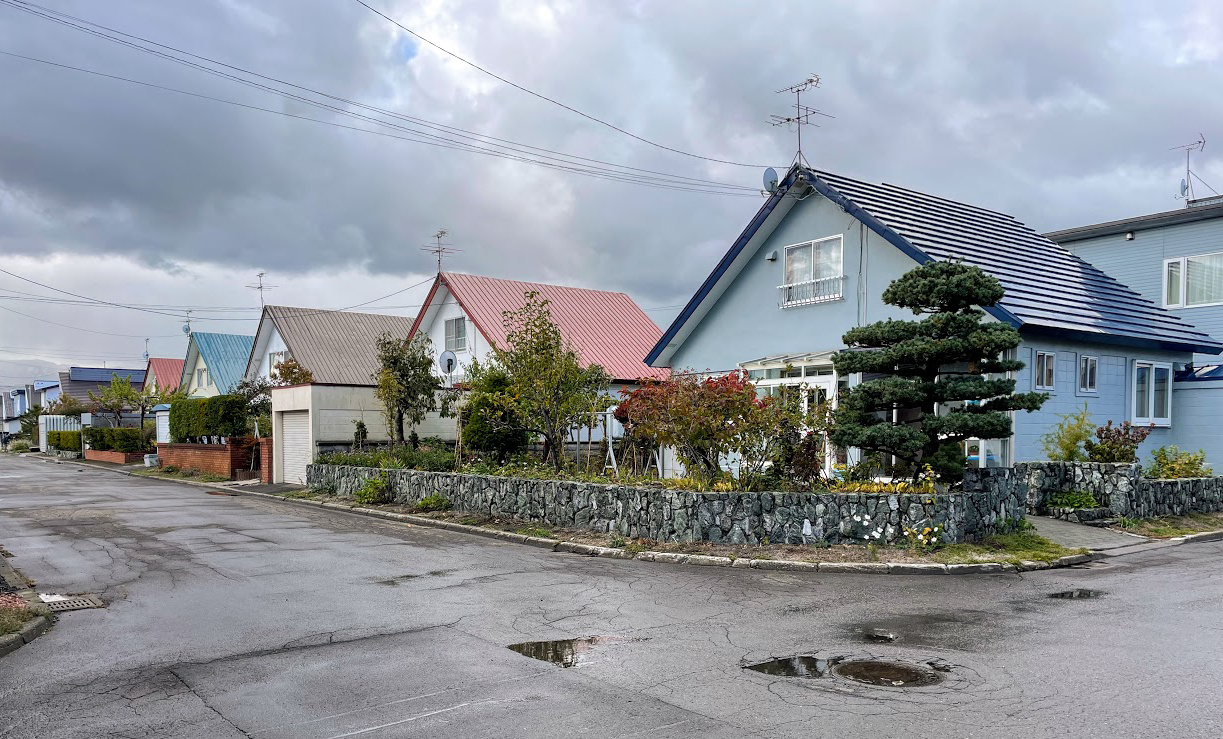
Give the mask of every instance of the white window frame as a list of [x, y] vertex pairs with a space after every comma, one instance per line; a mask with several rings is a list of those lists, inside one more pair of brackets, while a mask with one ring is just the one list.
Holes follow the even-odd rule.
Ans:
[[[1033, 385], [1036, 390], [1055, 390], [1056, 382], [1056, 352], [1037, 350], [1035, 354], [1034, 363], [1034, 383]], [[1043, 368], [1041, 361], [1042, 357], [1047, 357]], [[1044, 384], [1047, 375], [1050, 375], [1048, 384]]]
[[[1189, 255], [1182, 257], [1163, 260], [1163, 270], [1161, 274], [1163, 306], [1167, 308], [1190, 308], [1219, 306], [1223, 305], [1223, 301], [1196, 303], [1190, 303], [1188, 297], [1188, 260], [1203, 257], [1218, 257], [1223, 256], [1223, 252], [1213, 252], [1209, 253]], [[1180, 294], [1179, 301], [1173, 302], [1169, 300], [1168, 289], [1168, 272], [1171, 264], [1177, 264], [1179, 269], [1178, 285]]]
[[196, 373], [196, 387], [205, 388], [209, 386], [208, 371], [206, 368], [197, 368]]
[[[1172, 427], [1172, 396], [1174, 376], [1172, 363], [1141, 360], [1136, 360], [1132, 363], [1131, 374], [1131, 410], [1132, 422], [1136, 425], [1144, 426], [1152, 424], [1158, 427]], [[1157, 370], [1167, 371], [1167, 418], [1155, 417], [1155, 377]], [[1144, 367], [1150, 370], [1150, 386], [1147, 401], [1147, 406], [1140, 414], [1138, 406], [1138, 369]]]
[[[1088, 393], [1097, 393], [1099, 381], [1099, 357], [1094, 355], [1088, 355], [1084, 354], [1079, 356], [1078, 378], [1077, 380], [1079, 392]], [[1090, 374], [1091, 384], [1089, 386], [1084, 383], [1084, 364], [1090, 362], [1091, 371]]]
[[[821, 238], [788, 245], [783, 248], [782, 268], [783, 272], [782, 284], [778, 286], [779, 298], [779, 306], [784, 308], [843, 299], [844, 293], [843, 283], [845, 278], [844, 251], [844, 235], [838, 234]], [[817, 246], [835, 241], [840, 265], [840, 274], [829, 277], [816, 279], [815, 274], [816, 261], [814, 256]], [[811, 271], [808, 279], [791, 282], [787, 276], [790, 254], [795, 250], [804, 248], [811, 249]], [[801, 289], [809, 285], [809, 289]]]
[[[445, 349], [449, 351], [462, 352], [467, 350], [467, 323], [465, 315], [444, 320], [444, 339]], [[460, 324], [463, 328], [463, 332], [461, 338], [458, 334], [457, 328]], [[455, 326], [455, 330], [451, 329]]]
[[277, 365], [285, 361], [287, 352], [283, 351], [269, 352], [268, 355], [268, 363], [269, 373], [277, 371], [276, 370]]

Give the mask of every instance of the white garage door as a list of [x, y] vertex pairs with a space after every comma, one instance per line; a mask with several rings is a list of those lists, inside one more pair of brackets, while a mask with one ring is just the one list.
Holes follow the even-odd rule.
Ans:
[[282, 412], [282, 440], [283, 480], [287, 483], [306, 484], [306, 466], [312, 462], [312, 453], [310, 437], [309, 411]]

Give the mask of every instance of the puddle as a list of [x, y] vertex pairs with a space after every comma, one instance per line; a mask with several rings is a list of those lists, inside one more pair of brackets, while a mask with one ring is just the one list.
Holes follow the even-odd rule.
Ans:
[[1087, 599], [1098, 598], [1106, 594], [1102, 591], [1087, 589], [1074, 589], [1050, 594], [1048, 597], [1058, 599]]
[[872, 685], [890, 687], [915, 687], [932, 685], [941, 682], [942, 678], [938, 673], [907, 664], [877, 660], [861, 660], [837, 664], [831, 669], [835, 675], [853, 681]]
[[780, 658], [745, 666], [748, 669], [770, 675], [782, 677], [793, 677], [816, 678], [825, 676], [837, 665], [841, 663], [843, 658], [837, 657], [822, 659], [810, 656], [793, 656], [795, 657]]
[[644, 641], [646, 638], [635, 638], [596, 636], [562, 640], [524, 642], [508, 645], [508, 649], [528, 657], [552, 663], [565, 668], [573, 667], [584, 661], [583, 656], [597, 645], [625, 641]]

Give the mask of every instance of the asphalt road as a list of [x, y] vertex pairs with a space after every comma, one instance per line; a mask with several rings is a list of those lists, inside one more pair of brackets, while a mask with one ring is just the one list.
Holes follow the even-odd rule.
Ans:
[[[199, 488], [0, 455], [0, 542], [42, 592], [88, 592], [102, 595], [109, 607], [63, 614], [50, 634], [0, 660], [0, 737], [371, 737], [888, 737], [1223, 737], [1223, 581], [1217, 576], [1223, 545], [1198, 543], [1075, 569], [1004, 576], [877, 576], [813, 575], [667, 565], [590, 558], [252, 497], [214, 496]], [[883, 657], [919, 663], [940, 659], [952, 666], [940, 684], [916, 689], [860, 685], [835, 677], [783, 678], [743, 669], [741, 665], [796, 653], [830, 657]], [[512, 652], [511, 642], [605, 636], [568, 669]], [[1073, 588], [1104, 590], [1098, 599], [1052, 600], [1048, 594]], [[871, 643], [862, 633], [877, 627], [896, 633], [895, 643]]]

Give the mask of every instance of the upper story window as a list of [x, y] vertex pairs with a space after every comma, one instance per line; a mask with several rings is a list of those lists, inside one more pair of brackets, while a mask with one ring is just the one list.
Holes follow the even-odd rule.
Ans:
[[445, 320], [445, 349], [451, 351], [465, 351], [467, 347], [466, 340], [466, 321], [464, 316]]
[[781, 307], [786, 307], [838, 299], [842, 298], [843, 266], [843, 243], [840, 235], [801, 244], [785, 247], [784, 284], [779, 287]]
[[208, 369], [196, 369], [196, 386], [202, 388], [209, 386]]
[[1153, 424], [1157, 426], [1171, 426], [1172, 364], [1140, 361], [1136, 361], [1134, 365], [1133, 386], [1133, 423], [1140, 425]]
[[1211, 254], [1164, 260], [1164, 307], [1187, 307], [1223, 304], [1223, 253]]
[[1078, 388], [1080, 392], [1096, 392], [1098, 388], [1098, 357], [1085, 355], [1081, 355], [1079, 363], [1079, 379]]
[[285, 361], [286, 357], [286, 352], [282, 351], [275, 352], [269, 352], [268, 357], [268, 364], [269, 372], [273, 372], [276, 371], [278, 365]]
[[1055, 386], [1055, 375], [1056, 353], [1039, 351], [1036, 353], [1035, 372], [1035, 380], [1034, 385], [1037, 390], [1053, 390]]

